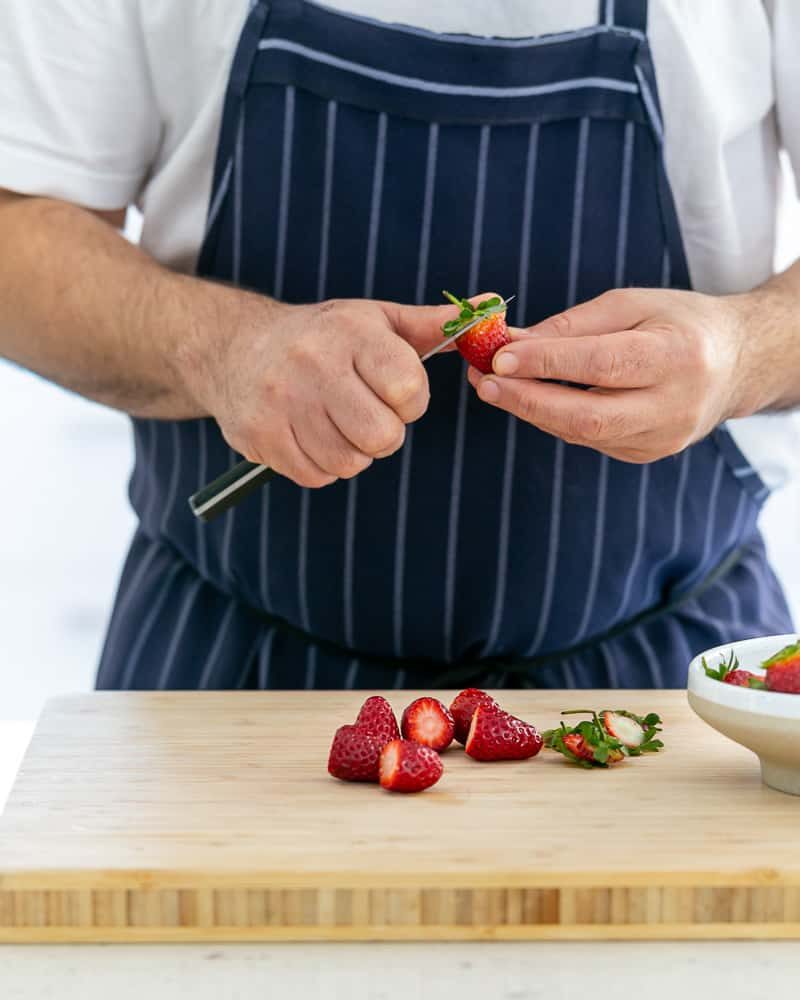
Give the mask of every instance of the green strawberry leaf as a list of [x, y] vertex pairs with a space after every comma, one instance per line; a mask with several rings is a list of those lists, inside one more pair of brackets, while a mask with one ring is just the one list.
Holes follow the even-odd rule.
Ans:
[[763, 661], [761, 667], [768, 670], [771, 666], [778, 665], [784, 661], [800, 655], [800, 640], [797, 642], [784, 647], [771, 657]]
[[701, 660], [706, 676], [719, 681], [724, 681], [728, 674], [734, 670], [739, 669], [740, 664], [733, 650], [731, 650], [728, 658], [726, 661], [724, 655], [720, 654], [720, 662], [717, 668], [710, 668], [704, 656]]

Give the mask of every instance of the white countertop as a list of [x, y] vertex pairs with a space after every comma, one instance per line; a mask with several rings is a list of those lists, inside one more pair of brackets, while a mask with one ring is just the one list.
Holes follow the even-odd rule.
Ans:
[[[253, 997], [291, 996], [293, 1000], [383, 1000], [452, 997], [465, 1000], [570, 1000], [599, 991], [645, 996], [649, 1000], [693, 1000], [710, 994], [730, 1000], [751, 1000], [755, 997], [792, 995], [800, 978], [800, 945], [796, 942], [559, 942], [467, 943], [159, 945], [0, 945], [0, 997], [4, 1000], [41, 1000], [50, 996], [65, 1000], [140, 1000], [144, 996], [174, 1000], [249, 1000]], [[4, 802], [34, 726], [30, 722], [0, 722], [0, 809]]]

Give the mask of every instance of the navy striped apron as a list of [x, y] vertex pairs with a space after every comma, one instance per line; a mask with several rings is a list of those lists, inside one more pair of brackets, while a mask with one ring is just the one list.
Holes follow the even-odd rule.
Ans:
[[[792, 631], [787, 605], [765, 555], [756, 519], [768, 491], [724, 427], [679, 455], [640, 467], [564, 443], [476, 399], [457, 354], [430, 362], [431, 408], [409, 431], [403, 449], [352, 479], [312, 492], [279, 477], [212, 524], [194, 521], [185, 498], [237, 460], [212, 420], [135, 420], [136, 461], [130, 495], [140, 522], [123, 574], [98, 676], [99, 688], [312, 688], [429, 686], [442, 681], [570, 687], [683, 686], [690, 657], [703, 647], [748, 636]], [[197, 272], [298, 304], [337, 297], [373, 297], [413, 303], [439, 302], [441, 287], [471, 294], [486, 288], [517, 295], [510, 321], [525, 326], [614, 286], [690, 287], [688, 268], [662, 157], [663, 129], [646, 31], [646, 3], [630, 0], [603, 3], [598, 25], [569, 33], [517, 40], [441, 34], [350, 16], [301, 0], [254, 4], [237, 46], [224, 107], [207, 228]]]

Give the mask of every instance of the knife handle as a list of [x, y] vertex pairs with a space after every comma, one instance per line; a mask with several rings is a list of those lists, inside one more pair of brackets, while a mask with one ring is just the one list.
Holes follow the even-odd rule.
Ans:
[[233, 506], [250, 493], [273, 477], [276, 472], [267, 466], [243, 460], [221, 475], [189, 498], [189, 504], [194, 516], [206, 523]]

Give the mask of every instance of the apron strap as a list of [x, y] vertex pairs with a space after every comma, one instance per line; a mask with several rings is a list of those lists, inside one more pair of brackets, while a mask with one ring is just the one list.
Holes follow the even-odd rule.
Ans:
[[648, 0], [600, 0], [599, 9], [599, 22], [609, 27], [617, 27], [633, 29], [645, 34], [647, 27]]

